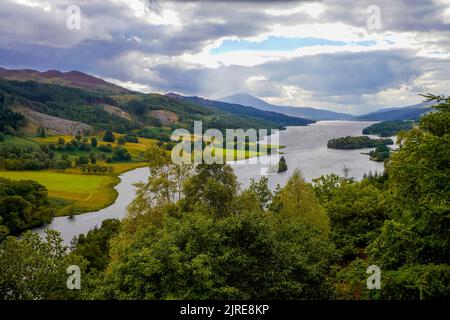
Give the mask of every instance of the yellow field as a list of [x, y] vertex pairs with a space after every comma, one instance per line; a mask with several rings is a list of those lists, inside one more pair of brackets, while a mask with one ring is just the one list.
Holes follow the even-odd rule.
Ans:
[[[145, 151], [150, 145], [154, 144], [157, 140], [138, 137], [138, 143], [134, 143], [128, 142], [121, 146], [127, 149], [132, 157], [137, 157], [141, 153]], [[69, 135], [57, 135], [55, 136], [49, 136], [44, 138], [40, 137], [33, 137], [32, 140], [41, 143], [57, 143], [59, 138], [63, 138], [66, 142], [70, 142], [72, 140], [76, 137]], [[102, 141], [103, 134], [98, 136], [85, 136], [90, 142], [90, 138], [94, 137], [98, 140], [98, 145], [103, 144], [110, 144], [114, 148], [120, 145], [116, 142], [106, 142]], [[114, 133], [116, 141], [119, 137], [123, 136], [122, 134]]]
[[[117, 196], [117, 193], [113, 187], [119, 182], [118, 174], [140, 167], [148, 165], [146, 162], [141, 161], [141, 155], [148, 147], [156, 142], [156, 140], [143, 138], [139, 138], [139, 143], [132, 143], [128, 142], [123, 145], [129, 152], [136, 161], [107, 163], [99, 159], [97, 164], [104, 166], [112, 166], [114, 169], [112, 174], [103, 175], [91, 174], [81, 174], [79, 168], [69, 168], [64, 172], [60, 172], [55, 170], [35, 171], [0, 171], [0, 177], [10, 178], [16, 180], [33, 180], [43, 185], [48, 189], [49, 195], [57, 211], [57, 215], [68, 215], [99, 210], [113, 203]], [[30, 139], [39, 143], [57, 143], [59, 138], [63, 138], [67, 142], [71, 141], [75, 137], [67, 135], [63, 136], [34, 137]], [[234, 150], [234, 155], [236, 160], [240, 160], [263, 155], [262, 153], [245, 150]], [[102, 135], [95, 135], [99, 145], [108, 143], [102, 141]], [[215, 148], [215, 152], [221, 152], [225, 155], [227, 149]], [[122, 135], [114, 133], [116, 140]], [[118, 143], [110, 143], [113, 147], [117, 147]], [[88, 136], [89, 143], [92, 136]], [[194, 141], [197, 137], [193, 136]]]
[[58, 200], [63, 200], [66, 204], [56, 213], [60, 215], [75, 214], [85, 212], [98, 210], [112, 204], [117, 196], [117, 192], [112, 187], [120, 181], [117, 177], [112, 175], [99, 175], [87, 174], [65, 173], [50, 171], [0, 171], [0, 177], [8, 178], [14, 180], [33, 180], [45, 186], [48, 190], [49, 196]]
[[[118, 163], [114, 163], [113, 165], [115, 174], [120, 174], [124, 172], [132, 170], [138, 168], [148, 166], [148, 163], [146, 162], [120, 162]], [[112, 164], [105, 163], [101, 165], [110, 165]]]

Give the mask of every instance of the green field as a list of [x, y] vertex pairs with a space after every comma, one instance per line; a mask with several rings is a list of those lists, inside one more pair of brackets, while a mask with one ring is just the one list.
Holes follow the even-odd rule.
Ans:
[[18, 137], [14, 136], [4, 135], [4, 139], [5, 140], [0, 143], [4, 145], [9, 145], [21, 147], [30, 147], [35, 149], [39, 149], [39, 144], [36, 142], [30, 139]]
[[80, 173], [65, 173], [50, 171], [0, 171], [0, 177], [16, 180], [33, 180], [45, 186], [48, 190], [49, 195], [55, 204], [57, 211], [57, 215], [67, 215], [99, 210], [113, 203], [118, 194], [112, 187], [120, 181], [116, 176], [108, 175], [78, 174]]

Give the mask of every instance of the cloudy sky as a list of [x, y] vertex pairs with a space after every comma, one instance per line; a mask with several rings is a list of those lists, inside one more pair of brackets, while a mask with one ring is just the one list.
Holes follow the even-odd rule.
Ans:
[[[170, 92], [216, 98], [236, 93], [248, 93], [277, 104], [326, 108], [332, 110], [361, 114], [381, 107], [411, 105], [422, 101], [418, 93], [430, 92], [440, 94], [450, 94], [450, 0], [360, 1], [325, 0], [321, 1], [235, 1], [77, 0], [0, 0], [0, 66], [8, 68], [31, 68], [43, 71], [50, 69], [83, 71], [135, 90], [146, 92]], [[72, 5], [78, 6], [81, 13], [80, 28], [76, 28], [76, 17]]]

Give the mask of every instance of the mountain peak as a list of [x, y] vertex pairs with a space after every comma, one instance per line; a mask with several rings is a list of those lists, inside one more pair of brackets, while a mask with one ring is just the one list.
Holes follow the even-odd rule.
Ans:
[[246, 106], [254, 107], [256, 108], [263, 109], [272, 106], [263, 100], [251, 95], [247, 93], [239, 93], [237, 94], [236, 94], [221, 98], [219, 101], [230, 103], [234, 103]]
[[258, 109], [280, 113], [291, 116], [310, 119], [315, 120], [347, 120], [352, 119], [353, 115], [344, 113], [340, 113], [327, 110], [304, 107], [283, 106], [273, 105], [268, 103], [263, 100], [246, 93], [240, 93], [233, 95], [229, 96], [219, 99], [219, 101], [230, 103], [234, 103], [246, 106], [253, 107]]
[[184, 96], [182, 96], [179, 94], [172, 92], [168, 92], [170, 93], [165, 94], [165, 96], [176, 99], [179, 99], [183, 97]]

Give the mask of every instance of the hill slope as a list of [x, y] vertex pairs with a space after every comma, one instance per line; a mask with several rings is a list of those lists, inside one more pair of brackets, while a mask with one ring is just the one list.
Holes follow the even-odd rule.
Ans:
[[228, 103], [220, 101], [210, 100], [195, 96], [183, 96], [172, 93], [165, 95], [173, 98], [182, 100], [202, 106], [211, 107], [235, 114], [264, 119], [280, 125], [287, 126], [302, 126], [313, 123], [314, 121], [302, 118], [289, 116], [284, 114], [270, 111], [266, 111], [255, 108], [233, 103]]
[[301, 107], [283, 106], [273, 105], [266, 102], [260, 99], [255, 97], [248, 94], [236, 94], [219, 99], [219, 101], [253, 107], [262, 110], [275, 112], [284, 114], [289, 116], [296, 117], [304, 118], [314, 120], [348, 120], [354, 117], [353, 115], [345, 113], [340, 113], [327, 110], [319, 109], [308, 107]]
[[96, 91], [101, 91], [118, 94], [123, 93], [129, 93], [129, 90], [105, 81], [104, 80], [78, 71], [62, 72], [55, 70], [51, 70], [44, 72], [40, 72], [36, 70], [29, 69], [17, 70], [11, 70], [0, 67], [0, 79], [22, 81], [34, 81], [47, 84], [54, 84]]
[[[67, 120], [88, 125], [95, 130], [111, 130], [122, 133], [133, 131], [138, 134], [142, 134], [148, 137], [159, 137], [163, 130], [166, 138], [174, 128], [192, 128], [194, 121], [203, 121], [203, 129], [216, 128], [220, 130], [241, 128], [268, 129], [282, 128], [288, 125], [305, 125], [312, 122], [279, 114], [265, 112], [255, 109], [223, 103], [188, 100], [157, 94], [146, 94], [129, 91], [98, 78], [77, 72], [62, 73], [58, 71], [40, 72], [32, 70], [14, 70], [0, 69], [0, 98], [1, 102], [0, 123], [2, 128], [10, 126], [13, 130], [19, 130], [13, 123], [13, 119], [18, 117], [11, 111], [16, 107], [22, 107], [19, 112], [25, 116], [25, 124], [19, 125], [29, 133], [30, 128], [42, 127], [51, 132], [60, 132], [61, 128], [52, 123], [66, 123], [61, 120]], [[50, 121], [45, 121], [43, 114], [58, 118], [56, 122]]]
[[430, 106], [434, 104], [433, 102], [425, 102], [414, 105], [405, 107], [398, 107], [381, 109], [364, 115], [354, 117], [355, 120], [376, 121], [383, 121], [406, 120], [413, 120], [417, 119], [424, 114], [431, 111]]

